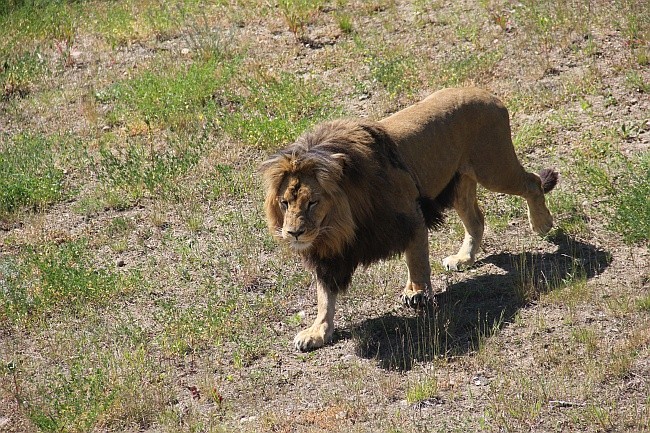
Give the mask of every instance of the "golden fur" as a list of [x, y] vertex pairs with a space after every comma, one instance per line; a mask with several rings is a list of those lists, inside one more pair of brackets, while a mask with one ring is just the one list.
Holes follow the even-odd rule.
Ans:
[[441, 223], [444, 208], [454, 206], [465, 227], [465, 239], [458, 253], [443, 260], [446, 269], [458, 270], [474, 263], [483, 233], [484, 218], [476, 200], [477, 182], [494, 191], [523, 196], [527, 201], [531, 226], [536, 232], [545, 233], [552, 227], [552, 218], [545, 205], [544, 194], [554, 188], [558, 173], [546, 169], [539, 175], [525, 171], [517, 159], [511, 140], [508, 112], [499, 100], [485, 91], [473, 88], [441, 90], [420, 102], [378, 122], [363, 120], [342, 120], [324, 123], [298, 139], [294, 144], [272, 156], [261, 166], [266, 188], [265, 209], [268, 225], [273, 235], [296, 251], [314, 274], [318, 297], [318, 315], [313, 325], [296, 336], [294, 343], [299, 350], [308, 350], [322, 346], [331, 338], [336, 294], [347, 288], [355, 268], [404, 252], [409, 272], [402, 298], [407, 305], [418, 306], [427, 301], [431, 292], [427, 229]]

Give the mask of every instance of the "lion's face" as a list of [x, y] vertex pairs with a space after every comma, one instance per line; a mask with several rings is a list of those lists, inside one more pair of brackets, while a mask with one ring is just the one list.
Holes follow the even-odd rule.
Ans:
[[291, 248], [299, 252], [308, 250], [320, 235], [330, 207], [330, 201], [323, 191], [316, 179], [310, 176], [298, 176], [292, 175], [285, 178], [280, 187], [276, 205], [283, 217], [283, 223], [279, 234], [281, 238], [287, 242]]

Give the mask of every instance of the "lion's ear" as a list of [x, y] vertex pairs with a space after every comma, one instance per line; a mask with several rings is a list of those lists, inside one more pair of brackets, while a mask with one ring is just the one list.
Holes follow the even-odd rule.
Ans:
[[349, 158], [349, 156], [344, 153], [334, 153], [336, 154], [331, 154], [330, 157], [331, 158], [338, 164], [339, 164], [341, 168], [346, 168], [344, 167], [348, 164]]
[[288, 160], [287, 156], [281, 153], [278, 153], [271, 156], [265, 161], [260, 164], [257, 169], [258, 173], [263, 175], [271, 171], [276, 169], [280, 166], [282, 162]]

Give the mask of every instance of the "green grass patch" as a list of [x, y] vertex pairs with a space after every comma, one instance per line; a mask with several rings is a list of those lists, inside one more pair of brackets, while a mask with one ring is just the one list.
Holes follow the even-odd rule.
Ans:
[[431, 85], [438, 88], [445, 87], [461, 86], [469, 81], [473, 83], [479, 83], [491, 77], [492, 71], [501, 59], [503, 55], [502, 51], [497, 50], [477, 52], [466, 51], [454, 52], [450, 59], [438, 66], [431, 78]]
[[312, 22], [325, 2], [324, 0], [278, 0], [278, 6], [286, 24], [291, 32], [298, 38], [304, 37], [305, 27]]
[[150, 142], [140, 137], [134, 137], [129, 140], [125, 148], [112, 148], [105, 146], [100, 149], [96, 170], [101, 183], [100, 192], [103, 192], [103, 200], [109, 208], [115, 203], [117, 208], [123, 207], [119, 203], [127, 206], [147, 195], [171, 199], [177, 196], [183, 184], [178, 181], [196, 165], [201, 156], [206, 136], [198, 137], [168, 138], [169, 141], [165, 147], [159, 150], [152, 147]]
[[642, 242], [650, 240], [650, 152], [646, 152], [637, 163], [632, 163], [628, 182], [624, 185], [619, 186], [618, 193], [612, 199], [614, 210], [609, 223], [609, 227], [623, 236], [624, 240], [629, 243]]
[[34, 85], [48, 70], [43, 58], [37, 50], [30, 52], [16, 52], [6, 53], [4, 60], [0, 65], [0, 94], [3, 99], [9, 99], [17, 97], [25, 97], [31, 92]]
[[85, 241], [76, 241], [57, 245], [49, 243], [41, 246], [28, 248], [18, 256], [6, 256], [0, 259], [0, 267], [3, 271], [0, 278], [0, 317], [11, 322], [24, 322], [64, 311], [78, 311], [90, 304], [102, 304], [112, 295], [124, 290], [130, 285], [129, 280], [114, 273], [107, 269], [95, 267]]
[[23, 134], [9, 139], [0, 143], [0, 221], [10, 219], [15, 212], [25, 208], [40, 210], [64, 197], [64, 173], [62, 169], [57, 167], [55, 162], [56, 148], [55, 140], [38, 135]]
[[113, 103], [113, 112], [108, 115], [109, 123], [130, 125], [132, 132], [146, 132], [147, 127], [179, 129], [187, 129], [195, 127], [204, 121], [208, 112], [214, 112], [218, 103], [215, 98], [218, 92], [228, 89], [228, 83], [236, 71], [235, 62], [225, 62], [216, 55], [205, 59], [201, 59], [180, 70], [164, 62], [131, 79], [119, 82], [97, 93], [96, 97], [101, 103]]
[[372, 80], [378, 83], [387, 91], [392, 99], [403, 94], [407, 95], [411, 94], [420, 83], [414, 72], [416, 69], [416, 62], [412, 58], [398, 50], [390, 50], [386, 49], [385, 52], [379, 52], [367, 56], [366, 61], [369, 65]]
[[548, 206], [554, 217], [557, 227], [564, 232], [573, 235], [577, 235], [584, 234], [588, 231], [588, 227], [587, 223], [588, 219], [579, 197], [572, 191], [566, 192], [562, 190], [557, 190], [547, 197]]
[[145, 40], [152, 38], [159, 40], [166, 40], [176, 36], [182, 28], [193, 23], [195, 16], [205, 6], [202, 2], [194, 0], [174, 0], [162, 2], [154, 0], [129, 0], [117, 2], [102, 2], [86, 9], [84, 13], [90, 17], [87, 24], [90, 31], [98, 32], [112, 48], [129, 45], [132, 41]]
[[226, 92], [217, 112], [218, 122], [225, 132], [233, 138], [246, 144], [262, 148], [273, 148], [287, 144], [310, 127], [323, 120], [335, 117], [341, 114], [341, 110], [332, 101], [332, 92], [319, 87], [315, 81], [309, 81], [287, 73], [273, 74], [260, 74], [253, 76], [247, 76], [242, 79], [238, 91]]
[[4, 6], [0, 6], [0, 26], [3, 30], [4, 37], [0, 41], [0, 52], [21, 49], [21, 45], [26, 43], [32, 48], [34, 44], [51, 43], [55, 41], [62, 41], [70, 43], [74, 41], [81, 2], [65, 0], [9, 0], [9, 4], [2, 2]]
[[410, 404], [420, 403], [434, 398], [438, 396], [438, 382], [436, 376], [425, 378], [424, 380], [409, 384], [406, 393], [406, 401]]
[[552, 139], [546, 126], [540, 122], [523, 123], [516, 131], [513, 138], [513, 143], [516, 150], [526, 152], [539, 147], [547, 148], [552, 145]]
[[11, 391], [20, 403], [19, 409], [41, 432], [85, 432], [97, 430], [124, 431], [138, 425], [142, 430], [152, 426], [159, 418], [161, 413], [170, 406], [173, 393], [170, 383], [161, 372], [161, 365], [144, 346], [119, 334], [120, 329], [131, 325], [120, 323], [117, 330], [101, 326], [102, 332], [108, 332], [120, 345], [95, 340], [99, 335], [95, 329], [87, 329], [83, 335], [70, 340], [68, 351], [65, 355], [57, 353], [41, 353], [52, 362], [45, 370], [36, 360], [24, 359], [3, 363], [10, 367], [0, 367], [0, 373], [11, 375], [14, 385]]
[[637, 301], [637, 304], [640, 309], [647, 312], [650, 312], [650, 294], [648, 294], [643, 297]]

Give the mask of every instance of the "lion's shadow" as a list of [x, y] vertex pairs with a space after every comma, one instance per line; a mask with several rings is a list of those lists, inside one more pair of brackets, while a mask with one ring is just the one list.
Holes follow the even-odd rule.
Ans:
[[535, 300], [542, 293], [554, 290], [573, 281], [589, 279], [601, 273], [611, 263], [610, 254], [591, 245], [571, 238], [561, 233], [550, 240], [558, 246], [554, 253], [535, 253], [527, 252], [519, 254], [504, 253], [488, 256], [477, 264], [490, 263], [503, 269], [506, 273], [483, 275], [452, 284], [443, 292], [435, 296], [438, 306], [435, 311], [398, 315], [390, 313], [364, 321], [352, 328], [351, 333], [358, 356], [369, 359], [376, 359], [382, 368], [394, 370], [410, 370], [416, 362], [427, 362], [439, 357], [463, 355], [479, 347], [484, 338], [488, 337], [514, 318], [518, 310]]

